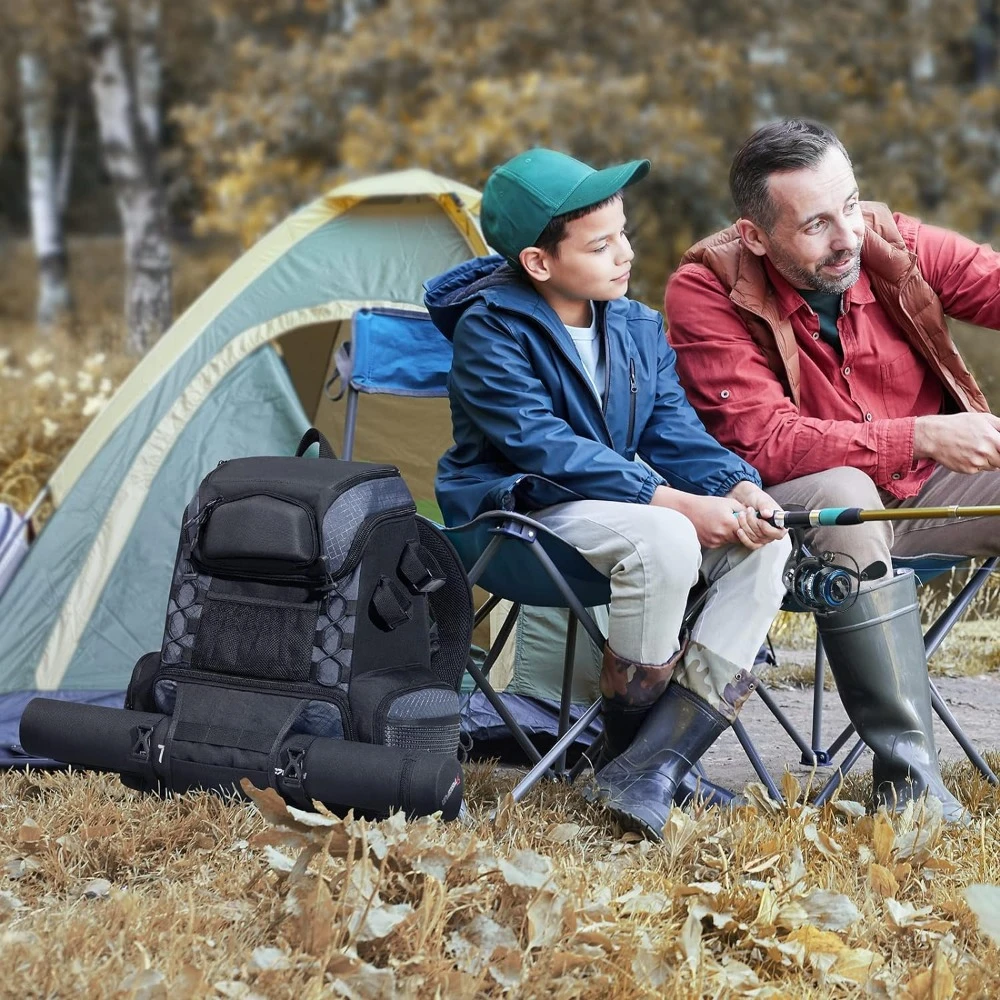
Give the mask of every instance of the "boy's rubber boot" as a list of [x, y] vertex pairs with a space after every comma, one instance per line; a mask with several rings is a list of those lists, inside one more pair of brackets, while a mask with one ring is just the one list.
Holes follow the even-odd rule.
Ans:
[[745, 797], [700, 775], [693, 766], [679, 779], [674, 795], [674, 803], [682, 807], [696, 802], [706, 806], [717, 806], [721, 808], [734, 808], [746, 804]]
[[[741, 795], [713, 782], [703, 774], [698, 773], [697, 768], [693, 768], [680, 779], [674, 794], [674, 803], [680, 807], [696, 802], [706, 806], [717, 806], [721, 808], [733, 808], [746, 804], [746, 799]], [[595, 773], [600, 770], [611, 760], [602, 741], [598, 746], [591, 765]], [[597, 801], [601, 798], [592, 784], [581, 788], [581, 794], [589, 801]]]
[[859, 594], [852, 606], [829, 615], [817, 616], [817, 625], [844, 707], [859, 736], [874, 751], [872, 807], [886, 806], [890, 811], [900, 811], [908, 801], [926, 792], [941, 801], [946, 822], [966, 822], [970, 819], [964, 805], [946, 788], [940, 772], [932, 727], [932, 712], [925, 650], [913, 572], [907, 569], [875, 583], [871, 589]]
[[687, 644], [683, 642], [678, 652], [663, 664], [647, 664], [633, 661], [619, 655], [606, 643], [604, 647], [600, 680], [604, 734], [604, 760], [611, 760], [631, 744], [648, 712], [667, 687], [676, 665], [684, 654]]
[[681, 781], [694, 764], [731, 723], [700, 697], [672, 682], [649, 711], [629, 747], [603, 767], [595, 776], [599, 798], [627, 828], [637, 830], [652, 839], [660, 840]]

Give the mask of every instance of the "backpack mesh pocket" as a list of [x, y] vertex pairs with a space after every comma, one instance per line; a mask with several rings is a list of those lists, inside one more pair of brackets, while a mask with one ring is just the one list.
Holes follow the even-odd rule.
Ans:
[[213, 597], [206, 602], [191, 663], [194, 668], [270, 680], [306, 682], [310, 677], [312, 644], [318, 610], [316, 605], [286, 605], [246, 598], [238, 599], [228, 595], [224, 598]]
[[403, 749], [416, 749], [453, 754], [457, 753], [460, 723], [458, 695], [454, 691], [437, 688], [430, 688], [408, 692], [400, 696], [393, 701], [387, 713], [385, 723], [385, 745]]

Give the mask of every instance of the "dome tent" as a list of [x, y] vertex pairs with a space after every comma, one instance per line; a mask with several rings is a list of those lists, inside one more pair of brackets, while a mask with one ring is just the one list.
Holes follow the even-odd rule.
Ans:
[[337, 339], [358, 309], [379, 306], [421, 310], [423, 280], [486, 250], [477, 223], [479, 192], [422, 170], [407, 170], [342, 185], [294, 213], [238, 259], [172, 326], [143, 359], [54, 472], [45, 490], [55, 509], [0, 597], [0, 764], [26, 760], [17, 753], [17, 725], [25, 703], [36, 694], [118, 706], [133, 665], [142, 653], [160, 646], [165, 606], [183, 509], [202, 477], [222, 459], [258, 454], [290, 454], [310, 423], [329, 430], [333, 408], [323, 391]]

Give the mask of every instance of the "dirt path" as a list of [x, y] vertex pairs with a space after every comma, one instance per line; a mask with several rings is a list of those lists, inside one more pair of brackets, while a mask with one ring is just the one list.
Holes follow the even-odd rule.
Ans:
[[[994, 673], [974, 677], [936, 678], [935, 682], [940, 694], [978, 750], [1000, 749], [1000, 674]], [[766, 765], [778, 782], [785, 767], [801, 778], [809, 775], [811, 768], [800, 763], [800, 753], [760, 698], [753, 697], [744, 707], [741, 716]], [[708, 776], [729, 787], [739, 787], [758, 778], [731, 729], [720, 738], [703, 759]], [[812, 688], [771, 690], [774, 700], [801, 733], [808, 735], [811, 730], [813, 695]], [[836, 690], [829, 690], [824, 697], [823, 745], [827, 747], [848, 722]], [[942, 761], [964, 760], [964, 752], [935, 715], [935, 738]], [[866, 749], [856, 768], [863, 771], [870, 769], [871, 753]], [[832, 772], [830, 768], [818, 768], [817, 776], [822, 782]], [[840, 761], [856, 740], [853, 735], [836, 759]]]

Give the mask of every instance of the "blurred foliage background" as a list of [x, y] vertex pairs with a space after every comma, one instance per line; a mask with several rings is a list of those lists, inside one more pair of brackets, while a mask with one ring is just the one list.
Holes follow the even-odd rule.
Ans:
[[[628, 208], [638, 254], [631, 294], [660, 308], [664, 281], [684, 249], [733, 217], [726, 181], [730, 157], [748, 133], [768, 119], [796, 114], [819, 118], [837, 129], [855, 162], [863, 195], [990, 242], [1000, 226], [1000, 95], [997, 60], [998, 0], [851, 0], [821, 7], [783, 0], [692, 4], [683, 0], [637, 0], [622, 8], [591, 0], [273, 0], [266, 5], [250, 0], [179, 1], [160, 7], [157, 34], [161, 72], [161, 167], [172, 240], [222, 234], [246, 247], [295, 207], [344, 179], [418, 164], [481, 188], [492, 166], [532, 144], [551, 145], [599, 165], [643, 155], [654, 163], [649, 179], [630, 192]], [[27, 233], [26, 154], [15, 63], [24, 49], [44, 52], [52, 72], [57, 124], [75, 107], [80, 119], [65, 221], [70, 234], [115, 231], [114, 191], [101, 160], [80, 22], [89, 0], [55, 0], [43, 6], [0, 0], [0, 243]], [[988, 390], [995, 390], [992, 341], [962, 331], [959, 337]], [[106, 0], [127, 14], [140, 0]]]

